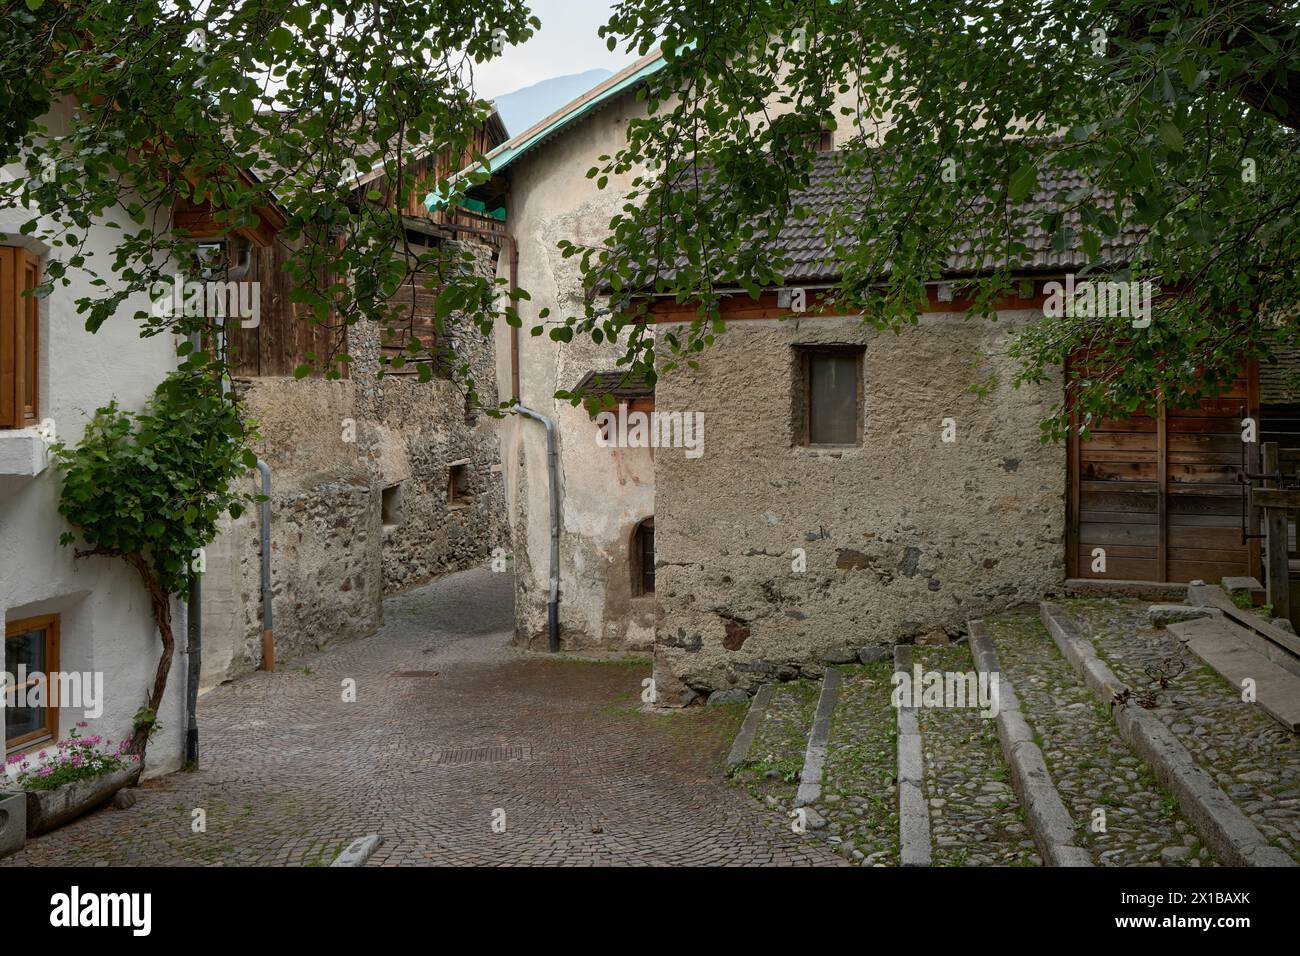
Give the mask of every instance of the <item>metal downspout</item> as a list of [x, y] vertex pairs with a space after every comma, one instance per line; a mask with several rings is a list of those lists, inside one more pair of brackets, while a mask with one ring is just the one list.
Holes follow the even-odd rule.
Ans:
[[271, 576], [271, 472], [269, 466], [259, 458], [256, 463], [256, 467], [261, 476], [262, 494], [264, 499], [261, 503], [261, 588], [263, 625], [262, 642], [262, 670], [273, 671], [275, 662], [273, 631], [273, 606]]
[[559, 651], [559, 626], [558, 617], [559, 595], [559, 547], [560, 543], [558, 465], [553, 422], [541, 413], [523, 406], [517, 400], [512, 408], [515, 412], [538, 421], [546, 428], [547, 462], [550, 508], [550, 558], [548, 614], [548, 645], [551, 652]]
[[[186, 681], [184, 753], [183, 767], [196, 767], [199, 755], [199, 733], [197, 719], [197, 703], [201, 674], [202, 652], [202, 574], [191, 570], [189, 598], [186, 607], [187, 642], [184, 652], [186, 660]], [[242, 280], [252, 266], [248, 246], [245, 240], [239, 247], [239, 260], [234, 268], [229, 270], [227, 278], [232, 281]], [[202, 349], [202, 335], [196, 332], [187, 336], [193, 350]], [[219, 352], [224, 353], [224, 331], [217, 335]], [[223, 374], [222, 383], [223, 394], [229, 394], [229, 382]]]

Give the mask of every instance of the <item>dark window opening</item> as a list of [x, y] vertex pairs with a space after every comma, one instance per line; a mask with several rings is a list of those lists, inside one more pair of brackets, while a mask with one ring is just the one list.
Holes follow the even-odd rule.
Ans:
[[458, 462], [450, 465], [448, 471], [448, 505], [455, 507], [462, 507], [470, 505], [468, 462]]
[[382, 523], [384, 527], [394, 527], [402, 524], [402, 487], [400, 483], [384, 488], [381, 493], [381, 507]]
[[801, 363], [802, 381], [803, 443], [809, 445], [848, 446], [859, 445], [862, 439], [862, 349], [858, 347], [804, 348]]
[[633, 536], [632, 560], [633, 574], [633, 596], [654, 594], [655, 587], [654, 518], [647, 518], [637, 526]]
[[406, 243], [411, 246], [417, 246], [427, 248], [438, 248], [441, 244], [441, 240], [439, 236], [434, 235], [412, 228], [405, 229]]

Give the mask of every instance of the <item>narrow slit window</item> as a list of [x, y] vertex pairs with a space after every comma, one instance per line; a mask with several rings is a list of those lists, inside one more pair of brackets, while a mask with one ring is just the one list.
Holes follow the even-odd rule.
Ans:
[[470, 504], [469, 477], [469, 466], [467, 461], [450, 464], [448, 472], [448, 505], [454, 507], [465, 507]]
[[381, 507], [382, 523], [384, 527], [395, 527], [402, 524], [402, 487], [400, 483], [384, 488], [381, 493]]
[[634, 595], [654, 594], [655, 590], [655, 566], [654, 519], [649, 517], [638, 525], [633, 537], [633, 566], [634, 570], [633, 591]]

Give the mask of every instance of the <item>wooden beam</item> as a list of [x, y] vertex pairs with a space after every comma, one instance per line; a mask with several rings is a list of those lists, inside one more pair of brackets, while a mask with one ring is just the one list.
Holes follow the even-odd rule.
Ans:
[[1300, 509], [1300, 489], [1286, 489], [1265, 488], [1261, 489], [1253, 489], [1252, 494], [1253, 502], [1257, 507], [1276, 510], [1291, 509]]
[[1167, 411], [1162, 397], [1158, 402], [1156, 415], [1157, 437], [1157, 519], [1158, 523], [1157, 538], [1157, 579], [1160, 583], [1169, 581], [1168, 566], [1168, 459]]
[[[1274, 616], [1290, 619], [1290, 585], [1288, 543], [1288, 507], [1285, 502], [1291, 498], [1300, 507], [1300, 491], [1289, 492], [1273, 488], [1266, 488], [1253, 492], [1253, 500], [1263, 508], [1266, 539], [1266, 600], [1272, 607]], [[1269, 442], [1262, 445], [1264, 474], [1276, 472], [1279, 464], [1277, 443]]]

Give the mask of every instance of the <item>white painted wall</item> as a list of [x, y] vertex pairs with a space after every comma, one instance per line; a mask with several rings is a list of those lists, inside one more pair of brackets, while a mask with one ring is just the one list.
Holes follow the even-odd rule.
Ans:
[[[146, 703], [162, 647], [145, 590], [136, 573], [120, 560], [98, 557], [75, 561], [72, 547], [60, 547], [59, 536], [70, 527], [56, 511], [62, 482], [56, 470], [49, 466], [33, 478], [0, 479], [0, 610], [6, 622], [52, 612], [61, 615], [60, 671], [102, 671], [105, 701], [103, 713], [85, 733], [98, 733], [116, 741], [131, 735], [133, 713]], [[75, 444], [94, 410], [115, 399], [127, 409], [139, 410], [165, 375], [176, 367], [175, 336], [139, 337], [134, 311], [149, 306], [144, 295], [131, 301], [95, 334], [87, 332], [74, 300], [91, 289], [82, 273], [76, 273], [69, 288], [58, 287], [40, 307], [40, 417], [53, 419], [59, 440]], [[173, 603], [173, 624], [177, 647], [160, 718], [162, 728], [149, 744], [147, 777], [177, 769], [182, 761], [186, 618], [184, 604]], [[17, 237], [18, 226], [31, 215], [21, 208], [0, 210], [0, 233], [6, 233], [5, 244], [22, 245], [48, 261], [51, 250], [27, 237]], [[109, 256], [121, 232], [95, 227], [85, 250], [92, 264], [106, 277], [110, 272]], [[64, 736], [83, 714], [64, 707], [60, 715], [60, 733]], [[23, 176], [22, 167], [13, 165], [5, 171]], [[4, 723], [4, 709], [0, 707], [0, 731]]]
[[[654, 628], [645, 608], [638, 614], [629, 613], [628, 548], [633, 527], [654, 512], [654, 470], [650, 450], [600, 448], [596, 442], [596, 428], [585, 410], [553, 399], [556, 389], [572, 389], [589, 370], [613, 370], [620, 350], [577, 339], [565, 346], [529, 333], [542, 309], [550, 308], [547, 329], [582, 311], [584, 290], [577, 258], [563, 259], [556, 246], [561, 239], [593, 244], [603, 240], [611, 216], [621, 207], [633, 177], [614, 178], [604, 191], [585, 175], [603, 153], [613, 153], [624, 143], [627, 119], [643, 108], [632, 95], [623, 95], [511, 167], [506, 223], [519, 246], [519, 283], [532, 298], [520, 303], [520, 393], [522, 402], [556, 422], [561, 474], [561, 637], [565, 649], [650, 647]], [[544, 430], [539, 423], [513, 417], [502, 423], [501, 434], [508, 507], [515, 536], [517, 640], [529, 639], [534, 647], [544, 632], [549, 561], [549, 511]], [[498, 323], [496, 349], [499, 393], [506, 397], [510, 390], [510, 339], [506, 323]], [[508, 276], [506, 257], [502, 255], [498, 275]]]

